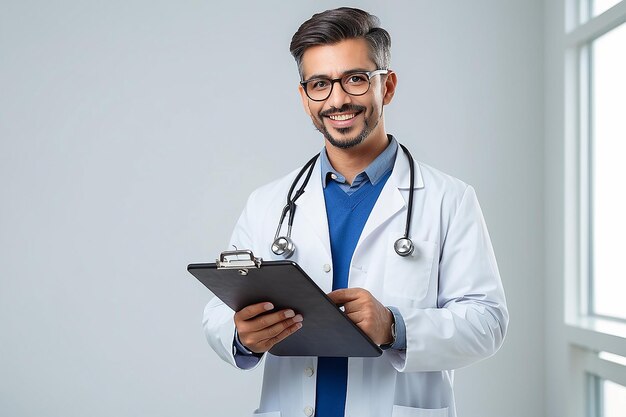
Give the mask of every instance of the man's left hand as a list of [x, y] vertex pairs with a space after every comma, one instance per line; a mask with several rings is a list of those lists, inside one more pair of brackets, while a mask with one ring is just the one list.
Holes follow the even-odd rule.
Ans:
[[333, 291], [327, 295], [336, 305], [344, 307], [344, 311], [348, 316], [362, 331], [368, 335], [373, 342], [379, 345], [391, 343], [393, 339], [391, 328], [393, 317], [392, 313], [384, 306], [367, 290], [360, 288], [347, 288]]

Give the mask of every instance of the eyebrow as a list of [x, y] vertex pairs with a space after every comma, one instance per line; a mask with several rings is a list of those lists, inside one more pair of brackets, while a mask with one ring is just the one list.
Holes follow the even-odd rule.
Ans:
[[[372, 70], [364, 68], [355, 68], [342, 72], [339, 78], [352, 73], [363, 72], [369, 72], [374, 71], [377, 69]], [[332, 78], [329, 75], [325, 74], [314, 74], [308, 78], [304, 78], [303, 81], [321, 78], [330, 79]]]

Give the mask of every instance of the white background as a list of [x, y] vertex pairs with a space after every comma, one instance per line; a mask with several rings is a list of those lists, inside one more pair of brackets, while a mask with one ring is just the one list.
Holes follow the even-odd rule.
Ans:
[[[239, 372], [220, 361], [205, 342], [199, 321], [209, 293], [185, 270], [189, 262], [212, 261], [226, 246], [232, 227], [251, 190], [299, 166], [322, 147], [322, 140], [301, 108], [297, 91], [298, 73], [287, 48], [293, 33], [312, 13], [345, 4], [333, 1], [145, 1], [0, 1], [0, 416], [246, 416], [258, 403], [261, 372]], [[457, 372], [456, 389], [460, 417], [541, 416], [544, 412], [544, 148], [544, 6], [542, 1], [371, 1], [351, 2], [377, 15], [393, 37], [392, 68], [398, 72], [398, 92], [386, 112], [386, 127], [420, 159], [475, 186], [490, 231], [508, 299], [511, 318], [510, 330], [502, 350], [493, 358]]]

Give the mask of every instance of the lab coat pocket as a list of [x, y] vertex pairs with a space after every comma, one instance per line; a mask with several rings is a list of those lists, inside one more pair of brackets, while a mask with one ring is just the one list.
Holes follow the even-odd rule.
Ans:
[[253, 417], [281, 417], [281, 412], [279, 411], [271, 412], [267, 412], [259, 413], [258, 410], [255, 410], [254, 414], [253, 412]]
[[394, 298], [407, 299], [417, 302], [425, 298], [431, 285], [434, 285], [434, 278], [431, 280], [434, 262], [438, 259], [437, 253], [438, 249], [438, 244], [433, 242], [413, 240], [414, 249], [411, 255], [404, 257], [398, 256], [393, 248], [397, 236], [392, 236], [387, 246], [391, 252], [387, 257], [384, 284], [384, 289], [386, 294]]
[[426, 409], [416, 408], [394, 405], [392, 411], [392, 417], [448, 417], [448, 408], [434, 409]]

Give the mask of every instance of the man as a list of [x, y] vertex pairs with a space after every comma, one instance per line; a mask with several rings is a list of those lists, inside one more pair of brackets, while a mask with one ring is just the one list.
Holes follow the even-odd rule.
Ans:
[[[404, 234], [411, 191], [410, 156], [385, 129], [383, 108], [393, 100], [398, 76], [389, 68], [391, 36], [378, 25], [378, 18], [358, 9], [342, 8], [316, 14], [299, 28], [290, 43], [302, 80], [299, 90], [304, 108], [326, 142], [303, 194], [298, 200], [292, 238], [298, 247], [292, 257], [347, 315], [385, 352], [378, 358], [276, 357], [266, 351], [307, 324], [307, 318], [290, 309], [276, 311], [269, 302], [251, 305], [235, 313], [215, 298], [206, 306], [203, 325], [210, 345], [226, 361], [241, 369], [252, 369], [265, 357], [264, 382], [258, 416], [420, 416], [439, 417], [456, 415], [452, 387], [453, 369], [465, 366], [494, 354], [502, 343], [509, 320], [493, 250], [473, 188], [428, 166], [414, 162], [412, 210], [408, 235], [414, 246], [399, 257], [395, 241]], [[277, 220], [290, 187], [296, 176], [295, 172], [253, 192], [235, 228], [231, 243], [265, 259], [283, 259], [271, 251]]]

